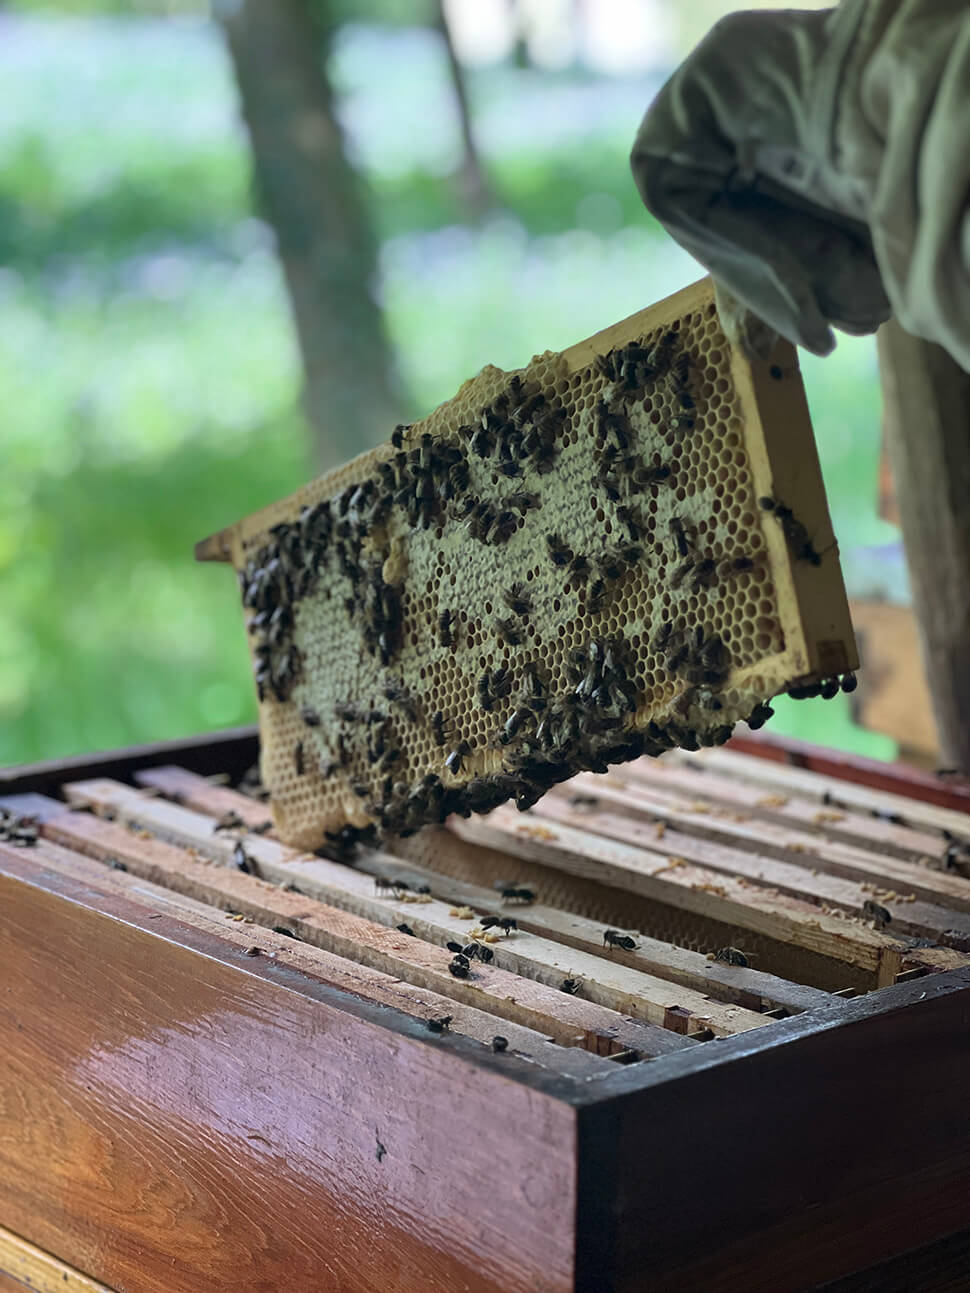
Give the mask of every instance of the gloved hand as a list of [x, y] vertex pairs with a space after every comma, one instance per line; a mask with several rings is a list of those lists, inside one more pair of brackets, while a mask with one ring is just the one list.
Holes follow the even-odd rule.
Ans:
[[718, 285], [722, 320], [733, 337], [755, 354], [770, 349], [773, 330], [821, 355], [835, 346], [831, 325], [853, 334], [871, 332], [893, 312], [908, 331], [941, 344], [970, 372], [970, 7], [965, 0], [844, 0], [836, 10], [739, 13], [719, 22], [660, 92], [640, 127], [630, 160], [643, 201], [674, 237], [712, 272]]

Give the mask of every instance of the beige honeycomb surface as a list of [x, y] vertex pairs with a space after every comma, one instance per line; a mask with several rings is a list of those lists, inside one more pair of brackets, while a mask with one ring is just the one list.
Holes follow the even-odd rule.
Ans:
[[[329, 540], [296, 551], [301, 573], [284, 581], [283, 632], [270, 653], [284, 676], [280, 699], [265, 685], [260, 706], [262, 769], [281, 837], [300, 848], [324, 846], [345, 827], [401, 829], [515, 793], [534, 797], [551, 779], [674, 744], [716, 743], [762, 702], [792, 686], [850, 671], [857, 663], [847, 603], [795, 352], [781, 342], [768, 363], [750, 362], [726, 342], [706, 279], [561, 353], [544, 353], [518, 372], [522, 392], [501, 403], [514, 375], [489, 366], [431, 414], [405, 431], [400, 449], [388, 442], [198, 545], [198, 558], [233, 561], [245, 589], [280, 553], [314, 509], [328, 511]], [[411, 453], [417, 474], [439, 452], [459, 460], [457, 497], [438, 502], [428, 528], [411, 524], [403, 503], [388, 503], [365, 523], [351, 488], [374, 480], [371, 498], [383, 497], [396, 455]], [[470, 432], [496, 400], [498, 423], [538, 391], [544, 399], [519, 433], [539, 424], [547, 460], [509, 454], [522, 475], [505, 476], [499, 447], [483, 458], [470, 447]], [[364, 622], [383, 594], [399, 606], [399, 636], [384, 657]], [[460, 513], [465, 498], [487, 502], [507, 523], [477, 539]], [[478, 680], [505, 669], [507, 693], [483, 709]], [[555, 564], [546, 537], [555, 533], [578, 561], [572, 568]], [[245, 594], [254, 654], [268, 629], [253, 626], [253, 597]], [[503, 597], [516, 583], [529, 607], [518, 614]], [[443, 611], [452, 616], [453, 641], [443, 645], [438, 625]], [[767, 496], [790, 510], [788, 524], [758, 502]], [[624, 377], [607, 357], [633, 345]], [[507, 500], [520, 492], [537, 496], [524, 514]], [[604, 462], [604, 443], [615, 457], [634, 457], [620, 468]], [[522, 694], [539, 688], [543, 695], [528, 711]], [[337, 550], [350, 552], [356, 588]], [[388, 686], [406, 695], [403, 703], [387, 699]], [[277, 603], [261, 597], [264, 620]]]

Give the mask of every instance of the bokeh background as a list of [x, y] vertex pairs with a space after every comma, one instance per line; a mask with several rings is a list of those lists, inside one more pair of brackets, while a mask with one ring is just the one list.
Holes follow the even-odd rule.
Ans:
[[[639, 120], [658, 86], [714, 21], [737, 5], [696, 0], [486, 0], [341, 2], [262, 0], [305, 21], [321, 86], [323, 177], [274, 173], [273, 145], [255, 157], [241, 112], [239, 75], [287, 87], [284, 47], [232, 48], [227, 40], [253, 0], [61, 4], [7, 0], [0, 20], [0, 764], [175, 737], [253, 720], [255, 707], [235, 583], [228, 568], [193, 564], [194, 541], [295, 488], [314, 473], [390, 432], [366, 421], [383, 399], [398, 421], [423, 415], [487, 362], [516, 368], [537, 351], [564, 347], [696, 279], [701, 271], [644, 213], [626, 158]], [[832, 358], [802, 361], [833, 516], [852, 593], [905, 596], [898, 532], [876, 516], [881, 409], [873, 340], [842, 338]], [[888, 758], [893, 742], [853, 726], [846, 702], [779, 705], [773, 729]], [[323, 286], [296, 328], [279, 248], [313, 259]], [[306, 401], [299, 337], [339, 335], [342, 360], [314, 378]], [[378, 307], [360, 318], [360, 293]], [[336, 193], [339, 220], [323, 209]]]

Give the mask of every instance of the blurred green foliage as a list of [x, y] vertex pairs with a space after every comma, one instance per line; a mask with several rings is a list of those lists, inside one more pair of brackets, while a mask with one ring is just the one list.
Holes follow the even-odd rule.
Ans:
[[[0, 396], [4, 413], [0, 514], [0, 762], [15, 762], [180, 735], [252, 720], [255, 710], [234, 577], [226, 567], [193, 564], [194, 541], [293, 489], [311, 474], [308, 439], [298, 407], [299, 369], [283, 283], [267, 229], [253, 216], [246, 140], [238, 125], [230, 69], [214, 30], [195, 20], [6, 18], [0, 48], [5, 94], [0, 106]], [[370, 209], [382, 242], [379, 292], [411, 397], [405, 417], [426, 412], [486, 362], [518, 367], [535, 351], [564, 346], [696, 278], [700, 270], [655, 228], [642, 211], [626, 165], [627, 147], [649, 94], [649, 86], [505, 68], [473, 75], [470, 82], [488, 172], [504, 211], [477, 228], [464, 226], [460, 197], [449, 179], [458, 146], [445, 70], [436, 39], [412, 33], [350, 27], [339, 32], [334, 67], [350, 144], [369, 184]], [[846, 553], [892, 537], [873, 514], [879, 411], [872, 346], [843, 341], [832, 360], [804, 365], [837, 528]], [[890, 744], [855, 729], [835, 702], [780, 711], [778, 726], [871, 753], [891, 753]]]

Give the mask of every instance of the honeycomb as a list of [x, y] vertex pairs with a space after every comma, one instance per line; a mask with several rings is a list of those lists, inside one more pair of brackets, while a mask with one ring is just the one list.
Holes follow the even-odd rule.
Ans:
[[769, 364], [751, 363], [728, 345], [719, 324], [708, 279], [561, 353], [545, 353], [514, 374], [489, 366], [421, 422], [396, 429], [391, 440], [199, 545], [199, 559], [231, 559], [239, 575], [260, 703], [261, 767], [281, 837], [295, 846], [343, 855], [357, 840], [406, 834], [455, 812], [487, 811], [509, 797], [526, 809], [555, 781], [640, 755], [723, 742], [740, 718], [757, 727], [770, 714], [769, 697], [789, 688], [832, 690], [856, 661], [844, 590], [794, 351], [781, 342]]

